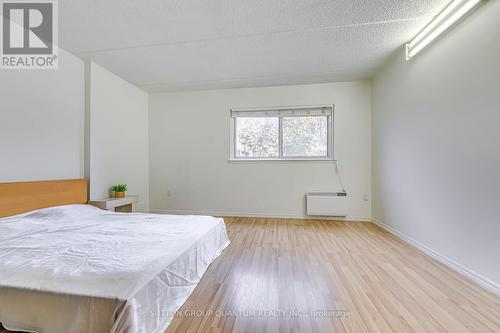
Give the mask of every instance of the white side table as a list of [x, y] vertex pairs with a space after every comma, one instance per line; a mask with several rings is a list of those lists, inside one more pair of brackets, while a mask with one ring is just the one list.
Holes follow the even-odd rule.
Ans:
[[109, 198], [94, 200], [89, 201], [89, 204], [105, 210], [109, 210], [117, 212], [132, 212], [132, 204], [137, 203], [138, 201], [138, 196], [128, 195], [123, 198]]

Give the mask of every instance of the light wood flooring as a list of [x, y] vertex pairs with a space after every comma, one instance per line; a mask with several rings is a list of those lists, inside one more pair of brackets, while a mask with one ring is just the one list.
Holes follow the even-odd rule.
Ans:
[[500, 298], [479, 287], [464, 277], [396, 238], [372, 223], [307, 220], [249, 218], [225, 218], [231, 244], [211, 265], [200, 283], [169, 326], [167, 333], [182, 332], [253, 332], [257, 333], [274, 332], [278, 333], [295, 332], [299, 333], [316, 332], [476, 332], [480, 333], [500, 332]]

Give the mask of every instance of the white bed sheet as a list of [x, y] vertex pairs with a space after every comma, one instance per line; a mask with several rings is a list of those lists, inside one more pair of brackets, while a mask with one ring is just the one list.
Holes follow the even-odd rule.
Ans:
[[186, 300], [199, 281], [209, 265], [229, 243], [223, 219], [204, 216], [185, 216], [150, 214], [128, 214], [107, 212], [88, 205], [67, 205], [39, 210], [0, 220], [0, 320], [7, 328], [37, 331], [41, 333], [95, 332], [128, 333], [142, 332], [149, 333], [163, 332], [170, 322], [174, 313]]

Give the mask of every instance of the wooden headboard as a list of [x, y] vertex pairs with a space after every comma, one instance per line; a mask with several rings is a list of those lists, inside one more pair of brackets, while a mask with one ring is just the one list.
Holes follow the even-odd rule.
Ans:
[[87, 179], [73, 179], [71, 180], [59, 180], [26, 182], [0, 183], [0, 217], [4, 217], [19, 214], [37, 209], [69, 204], [86, 204], [88, 199], [87, 192]]

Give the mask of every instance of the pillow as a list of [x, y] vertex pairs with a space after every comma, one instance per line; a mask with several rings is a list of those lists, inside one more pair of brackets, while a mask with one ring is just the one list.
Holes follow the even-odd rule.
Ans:
[[94, 216], [104, 212], [100, 209], [90, 205], [76, 204], [71, 205], [66, 205], [40, 209], [26, 214], [24, 217], [27, 218], [39, 220], [58, 220], [66, 218], [82, 218]]

